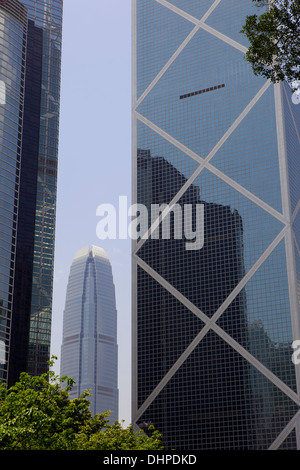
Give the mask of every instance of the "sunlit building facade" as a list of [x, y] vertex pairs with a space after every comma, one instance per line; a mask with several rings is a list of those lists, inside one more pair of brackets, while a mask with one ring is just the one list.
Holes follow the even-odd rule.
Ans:
[[93, 415], [99, 413], [111, 411], [109, 418], [111, 422], [118, 420], [118, 357], [117, 334], [117, 315], [114, 284], [111, 264], [106, 252], [102, 248], [94, 246], [87, 246], [78, 251], [75, 256], [71, 267], [67, 289], [64, 314], [62, 347], [61, 352], [61, 376], [67, 375], [76, 381], [70, 393], [70, 398], [78, 398], [85, 390], [90, 390], [90, 409]]
[[[300, 339], [299, 317], [300, 253], [300, 106], [287, 83], [274, 84], [254, 75], [244, 58], [248, 42], [240, 32], [247, 14], [261, 13], [251, 0], [133, 0], [133, 203], [143, 204], [149, 209], [155, 204], [166, 204], [170, 207], [202, 204], [204, 208], [204, 243], [199, 250], [186, 250], [186, 239], [169, 238], [153, 237], [153, 231], [132, 242], [133, 256], [133, 346], [132, 419], [135, 427], [147, 430], [150, 422], [162, 432], [166, 449], [187, 450], [205, 449], [252, 450], [300, 449], [299, 418], [300, 386], [298, 366], [292, 361], [293, 341]], [[165, 213], [158, 221], [162, 228]]]
[[47, 371], [50, 353], [55, 223], [58, 148], [62, 22], [62, 0], [8, 0], [0, 2], [0, 174], [1, 182], [0, 209], [1, 213], [0, 228], [0, 269], [1, 279], [0, 300], [1, 304], [0, 321], [0, 380], [12, 385], [23, 371], [38, 375]]

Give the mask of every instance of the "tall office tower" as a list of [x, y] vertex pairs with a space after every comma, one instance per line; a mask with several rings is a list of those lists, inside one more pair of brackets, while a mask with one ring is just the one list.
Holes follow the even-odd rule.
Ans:
[[0, 266], [1, 277], [0, 298], [1, 305], [0, 320], [0, 380], [12, 385], [23, 371], [38, 375], [47, 370], [50, 350], [51, 317], [56, 195], [58, 146], [62, 12], [62, 0], [8, 0], [0, 2], [0, 190], [0, 247], [1, 251]]
[[63, 338], [61, 352], [61, 375], [66, 375], [73, 378], [76, 383], [70, 393], [70, 399], [78, 397], [86, 390], [90, 390], [91, 412], [95, 414], [111, 410], [110, 421], [113, 422], [118, 419], [118, 357], [117, 334], [117, 315], [115, 299], [115, 292], [111, 264], [106, 253], [102, 248], [94, 246], [88, 246], [81, 249], [75, 256], [71, 267], [67, 290], [63, 327]]
[[[244, 57], [248, 43], [239, 32], [247, 14], [263, 12], [248, 0], [133, 0], [133, 203], [143, 204], [151, 212], [156, 206], [155, 218], [149, 218], [153, 230], [133, 241], [133, 347], [132, 422], [146, 431], [150, 422], [162, 432], [166, 449], [186, 450], [205, 449], [300, 449], [300, 387], [299, 367], [292, 360], [292, 341], [300, 339], [299, 316], [300, 249], [300, 162], [300, 106], [287, 83], [273, 84], [263, 78], [254, 76]], [[205, 213], [199, 234], [202, 243], [187, 250], [187, 236], [178, 237], [178, 225], [193, 227], [188, 233], [197, 235], [197, 207], [200, 203]], [[178, 222], [175, 207], [183, 214], [187, 206], [193, 209], [188, 218]], [[164, 240], [163, 221], [175, 226]], [[158, 215], [157, 206], [168, 204], [170, 211]]]

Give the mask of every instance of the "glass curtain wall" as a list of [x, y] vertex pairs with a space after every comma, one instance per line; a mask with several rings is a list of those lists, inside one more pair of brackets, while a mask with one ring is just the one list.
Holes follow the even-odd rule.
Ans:
[[187, 237], [164, 239], [162, 229], [159, 237], [150, 236], [133, 241], [133, 423], [146, 431], [150, 422], [163, 433], [166, 449], [297, 449], [297, 413], [299, 409], [299, 376], [292, 358], [292, 342], [300, 339], [299, 320], [299, 223], [299, 119], [300, 105], [294, 104], [288, 84], [275, 85], [254, 74], [244, 58], [248, 43], [240, 31], [248, 13], [261, 13], [251, 0], [171, 0], [167, 1], [135, 0], [133, 4], [133, 202], [144, 204], [150, 210], [153, 204], [177, 204], [183, 213], [188, 204], [194, 209], [185, 221], [196, 235], [196, 208], [200, 203], [204, 208], [204, 244], [200, 249], [186, 250]]
[[19, 1], [13, 1], [0, 6], [0, 381], [6, 381], [10, 342], [12, 315], [12, 306], [15, 270], [16, 240], [18, 213], [21, 153], [22, 129], [24, 106], [25, 55], [27, 39], [27, 11]]

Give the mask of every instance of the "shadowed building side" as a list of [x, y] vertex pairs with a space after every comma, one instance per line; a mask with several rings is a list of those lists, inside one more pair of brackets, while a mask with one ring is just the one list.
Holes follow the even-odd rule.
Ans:
[[25, 372], [38, 376], [49, 369], [52, 311], [55, 225], [57, 181], [60, 93], [60, 85], [63, 0], [10, 0], [0, 3], [0, 351], [0, 381], [12, 386], [19, 379], [20, 373]]

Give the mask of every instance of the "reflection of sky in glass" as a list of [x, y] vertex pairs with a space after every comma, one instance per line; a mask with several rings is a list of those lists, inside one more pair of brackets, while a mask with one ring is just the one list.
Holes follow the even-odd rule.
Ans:
[[[147, 18], [151, 17], [155, 21], [156, 27], [150, 31], [146, 28], [139, 28], [138, 33], [139, 50], [137, 58], [138, 81], [137, 82], [137, 96], [139, 97], [175, 52], [191, 31], [194, 25], [181, 17], [155, 2], [149, 2], [149, 0], [144, 0], [137, 3], [137, 14], [147, 6]], [[143, 2], [145, 5], [141, 6]], [[174, 39], [174, 32], [176, 35]]]
[[[251, 72], [250, 68], [243, 59], [243, 54], [203, 30], [199, 30], [144, 100], [138, 107], [138, 112], [203, 158], [207, 156], [216, 144], [249, 103], [264, 84], [265, 80], [258, 78], [250, 80]], [[226, 84], [222, 88], [185, 99], [180, 99], [181, 95], [216, 86]], [[218, 58], [212, 53], [216, 50], [220, 51]], [[205, 64], [204, 68], [201, 64]]]
[[212, 159], [210, 163], [265, 202], [280, 212], [282, 211], [281, 196], [281, 188], [278, 155], [278, 146], [276, 134], [276, 125], [274, 101], [274, 90], [270, 86], [263, 95], [221, 147], [220, 149]]
[[[30, 333], [30, 342], [34, 343], [39, 342], [43, 345], [43, 351], [50, 347], [52, 287], [52, 278], [54, 247], [54, 237], [57, 166], [58, 146], [58, 114], [60, 94], [59, 80], [60, 70], [61, 26], [62, 18], [62, 0], [23, 0], [23, 4], [28, 8], [28, 18], [35, 23], [31, 33], [42, 37], [42, 57], [36, 59], [37, 61], [42, 60], [38, 65], [42, 73], [42, 83], [40, 105], [39, 142], [39, 154], [34, 158], [38, 158], [38, 169], [36, 211], [35, 228], [33, 282], [31, 311], [32, 319]], [[40, 364], [35, 367], [43, 367], [37, 354], [34, 359]], [[43, 271], [38, 267], [43, 264]], [[39, 319], [35, 321], [37, 314]], [[47, 245], [47, 250], [43, 249]]]
[[[7, 320], [11, 315], [11, 293], [13, 289], [13, 276], [15, 265], [15, 233], [17, 216], [16, 215], [17, 208], [16, 204], [19, 185], [20, 135], [23, 97], [23, 66], [25, 57], [24, 42], [24, 25], [21, 5], [16, 7], [15, 15], [11, 16], [7, 10], [0, 8], [1, 45], [0, 50], [0, 250], [1, 254], [0, 267], [0, 308], [1, 338], [9, 338], [10, 332]], [[5, 342], [0, 340], [0, 374], [2, 379], [6, 363], [6, 349]]]

